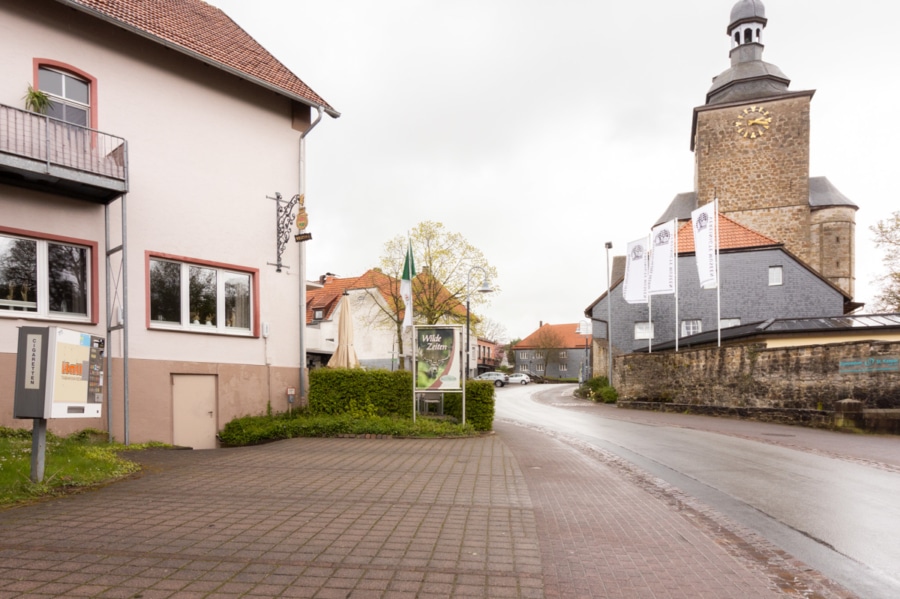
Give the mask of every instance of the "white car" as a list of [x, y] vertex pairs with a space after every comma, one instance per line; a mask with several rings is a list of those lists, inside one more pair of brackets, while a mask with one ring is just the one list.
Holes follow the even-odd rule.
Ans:
[[522, 373], [515, 373], [508, 376], [508, 383], [512, 384], [517, 383], [525, 385], [531, 382], [531, 379], [528, 374]]
[[509, 381], [509, 377], [505, 373], [497, 372], [487, 372], [475, 377], [475, 380], [483, 380], [492, 381], [496, 387], [502, 387]]

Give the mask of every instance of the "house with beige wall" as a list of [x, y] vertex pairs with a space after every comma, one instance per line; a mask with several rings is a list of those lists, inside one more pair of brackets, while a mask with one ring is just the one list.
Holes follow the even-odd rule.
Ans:
[[401, 362], [408, 367], [412, 344], [412, 330], [403, 331], [403, 349], [401, 353], [397, 340], [398, 320], [402, 323], [403, 309], [399, 302], [399, 281], [376, 270], [370, 270], [358, 277], [339, 277], [325, 274], [320, 279], [321, 286], [308, 293], [306, 305], [307, 359], [311, 368], [325, 366], [337, 348], [342, 302], [349, 302], [355, 352], [361, 367], [369, 369], [381, 369], [394, 370], [401, 369]]
[[[115, 438], [128, 442], [159, 441], [198, 448], [215, 446], [215, 433], [233, 417], [285, 406], [286, 390], [301, 381], [301, 296], [305, 294], [300, 242], [275, 243], [291, 231], [278, 229], [278, 210], [289, 212], [288, 200], [303, 193], [304, 138], [325, 116], [338, 117], [339, 113], [218, 9], [199, 0], [9, 0], [0, 5], [0, 347], [0, 381], [14, 380], [17, 331], [22, 326], [57, 326], [106, 337], [108, 396], [100, 419], [50, 420], [49, 429], [60, 434], [88, 427], [110, 430]], [[29, 427], [30, 422], [14, 419], [12, 383], [0, 385], [0, 426]], [[23, 99], [29, 85], [50, 95], [51, 109], [43, 115], [25, 110]]]

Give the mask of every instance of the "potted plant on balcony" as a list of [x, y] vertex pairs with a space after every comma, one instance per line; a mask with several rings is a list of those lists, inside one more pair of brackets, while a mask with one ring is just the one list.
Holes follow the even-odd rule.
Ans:
[[49, 95], [42, 91], [35, 89], [30, 83], [28, 86], [27, 92], [23, 99], [25, 100], [25, 108], [30, 111], [41, 114], [46, 114], [46, 112], [52, 105]]

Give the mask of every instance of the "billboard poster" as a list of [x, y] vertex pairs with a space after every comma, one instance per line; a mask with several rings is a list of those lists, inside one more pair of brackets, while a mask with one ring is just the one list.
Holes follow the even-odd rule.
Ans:
[[428, 325], [415, 327], [415, 391], [458, 391], [462, 389], [462, 374], [463, 370], [461, 332], [461, 327], [457, 326]]

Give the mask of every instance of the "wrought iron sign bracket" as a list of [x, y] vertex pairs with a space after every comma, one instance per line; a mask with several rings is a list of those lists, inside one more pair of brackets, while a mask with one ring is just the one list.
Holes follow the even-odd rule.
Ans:
[[274, 197], [265, 196], [276, 202], [276, 250], [277, 262], [267, 264], [276, 266], [276, 272], [281, 272], [283, 268], [288, 268], [290, 267], [282, 264], [282, 256], [286, 245], [290, 237], [291, 231], [291, 224], [293, 217], [293, 209], [300, 200], [301, 196], [297, 194], [287, 201], [283, 200], [281, 193], [276, 192]]

